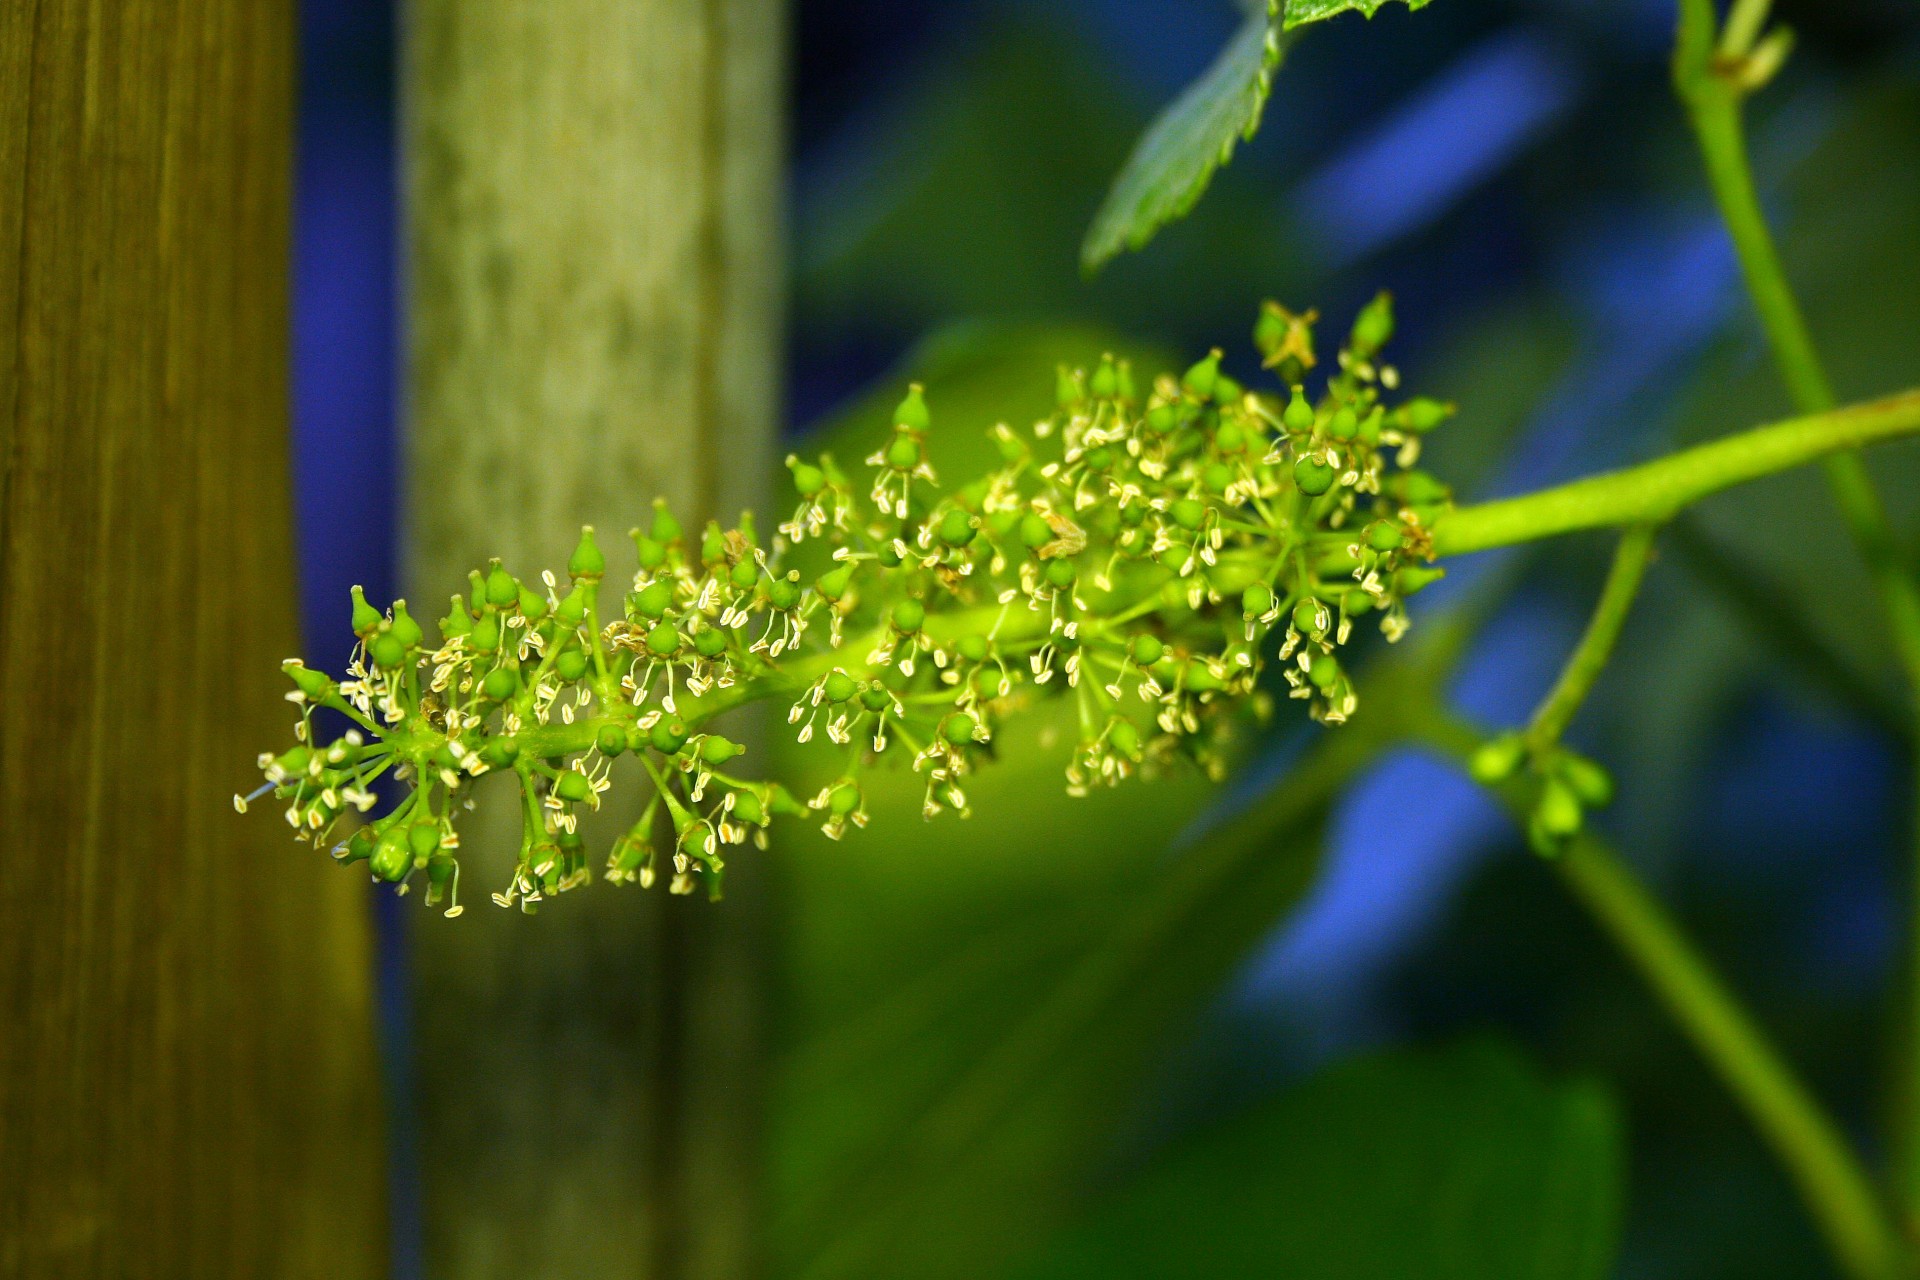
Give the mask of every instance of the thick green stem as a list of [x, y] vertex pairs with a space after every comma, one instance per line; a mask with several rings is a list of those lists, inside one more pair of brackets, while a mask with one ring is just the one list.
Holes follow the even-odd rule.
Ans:
[[[1793, 1180], [1846, 1273], [1861, 1280], [1880, 1280], [1908, 1275], [1904, 1246], [1867, 1173], [1825, 1111], [1662, 906], [1625, 863], [1597, 836], [1582, 832], [1554, 863], [1568, 886], [1620, 948], [1749, 1117]], [[1463, 763], [1480, 744], [1479, 734], [1458, 720], [1441, 713], [1423, 724], [1423, 737], [1441, 753]], [[1524, 814], [1528, 801], [1526, 782], [1518, 779], [1498, 789], [1511, 811]]]
[[1430, 529], [1435, 556], [1459, 555], [1585, 529], [1662, 522], [1683, 508], [1714, 492], [1866, 445], [1920, 433], [1920, 390], [1910, 390], [1876, 401], [1754, 428], [1634, 467], [1598, 475], [1520, 497], [1457, 508], [1438, 517]]
[[1587, 629], [1551, 691], [1537, 709], [1526, 734], [1534, 750], [1543, 749], [1558, 741], [1606, 664], [1640, 586], [1651, 553], [1656, 526], [1636, 524], [1622, 535], [1603, 591]]
[[[1673, 71], [1677, 92], [1686, 106], [1718, 206], [1737, 251], [1744, 277], [1784, 383], [1798, 408], [1807, 413], [1826, 411], [1835, 403], [1832, 387], [1782, 265], [1758, 198], [1745, 143], [1738, 60], [1753, 43], [1766, 6], [1746, 5], [1751, 19], [1736, 30], [1731, 25], [1715, 46], [1712, 0], [1682, 0]], [[1825, 466], [1837, 506], [1881, 597], [1914, 704], [1915, 723], [1920, 723], [1920, 584], [1905, 561], [1876, 487], [1858, 454], [1845, 451], [1826, 458]], [[1907, 1065], [1901, 1085], [1902, 1138], [1897, 1144], [1897, 1180], [1909, 1218], [1920, 1217], [1920, 815], [1916, 815], [1913, 834], [1914, 891], [1904, 1040]], [[1920, 763], [1916, 763], [1915, 794], [1920, 797]]]

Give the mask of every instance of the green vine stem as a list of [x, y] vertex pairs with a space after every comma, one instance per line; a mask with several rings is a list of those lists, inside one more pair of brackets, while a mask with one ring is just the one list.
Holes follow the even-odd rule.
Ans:
[[[1883, 1280], [1909, 1274], [1903, 1244], [1868, 1175], [1828, 1115], [1659, 902], [1603, 840], [1584, 831], [1570, 840], [1554, 863], [1569, 888], [1608, 933], [1749, 1116], [1790, 1175], [1846, 1273], [1861, 1280]], [[1476, 730], [1446, 713], [1434, 713], [1421, 727], [1421, 738], [1443, 756], [1469, 762], [1485, 745]], [[1512, 811], [1524, 815], [1531, 805], [1530, 788], [1521, 776], [1493, 788]]]
[[[1836, 403], [1832, 386], [1783, 269], [1757, 195], [1745, 141], [1742, 108], [1745, 97], [1765, 83], [1784, 58], [1790, 35], [1782, 28], [1761, 39], [1769, 7], [1767, 0], [1738, 0], [1718, 34], [1711, 0], [1681, 0], [1673, 69], [1677, 93], [1687, 110], [1718, 206], [1736, 249], [1745, 280], [1788, 392], [1802, 412], [1824, 412]], [[1920, 723], [1920, 587], [1895, 538], [1881, 498], [1859, 455], [1844, 451], [1827, 457], [1825, 467], [1836, 502], [1888, 615], [1896, 651], [1911, 692], [1916, 723]], [[1909, 1218], [1920, 1216], [1920, 815], [1916, 815], [1913, 834], [1914, 895], [1904, 1036], [1907, 1065], [1899, 1086], [1900, 1140], [1897, 1144], [1898, 1179]], [[1920, 754], [1915, 757], [1914, 795], [1920, 798]]]
[[1920, 390], [1910, 390], [1879, 400], [1750, 429], [1649, 462], [1514, 498], [1457, 508], [1437, 517], [1430, 529], [1434, 554], [1442, 557], [1489, 549], [1587, 529], [1662, 522], [1689, 505], [1717, 491], [1853, 449], [1920, 431]]
[[1644, 524], [1632, 526], [1622, 535], [1600, 598], [1585, 634], [1555, 684], [1534, 714], [1527, 731], [1528, 744], [1537, 752], [1556, 745], [1607, 663], [1642, 580], [1652, 552], [1656, 526]]

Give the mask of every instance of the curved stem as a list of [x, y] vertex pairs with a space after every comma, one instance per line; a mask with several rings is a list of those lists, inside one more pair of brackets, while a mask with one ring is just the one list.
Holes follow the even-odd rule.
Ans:
[[[1718, 206], [1736, 249], [1745, 281], [1787, 390], [1802, 412], [1821, 412], [1835, 404], [1832, 386], [1784, 270], [1758, 198], [1745, 143], [1742, 106], [1746, 91], [1736, 72], [1764, 21], [1765, 4], [1749, 4], [1746, 22], [1730, 21], [1715, 47], [1712, 0], [1682, 0], [1673, 71], [1676, 89], [1687, 110]], [[1858, 454], [1845, 452], [1827, 457], [1825, 465], [1836, 504], [1880, 596], [1920, 724], [1920, 586], [1895, 537], [1879, 493]], [[1912, 855], [1914, 887], [1904, 1035], [1905, 1078], [1900, 1083], [1901, 1136], [1896, 1146], [1897, 1178], [1909, 1218], [1920, 1217], [1920, 815], [1915, 818]], [[1916, 757], [1914, 791], [1920, 796], [1920, 757]]]
[[[1907, 1275], [1904, 1246], [1867, 1173], [1823, 1108], [1664, 908], [1621, 859], [1599, 837], [1582, 832], [1554, 862], [1564, 881], [1633, 965], [1744, 1110], [1787, 1171], [1847, 1273], [1859, 1280], [1884, 1280]], [[1450, 715], [1435, 713], [1421, 727], [1421, 736], [1442, 754], [1463, 763], [1481, 742], [1476, 730]], [[1525, 812], [1527, 784], [1518, 779], [1495, 789], [1512, 812]]]
[[1430, 529], [1433, 555], [1449, 557], [1586, 529], [1663, 521], [1690, 504], [1717, 491], [1870, 444], [1920, 433], [1920, 390], [1909, 390], [1877, 401], [1804, 416], [1744, 431], [1636, 466], [1591, 477], [1519, 497], [1460, 507], [1437, 517]]
[[1550, 692], [1537, 709], [1525, 735], [1536, 752], [1558, 741], [1606, 664], [1640, 586], [1651, 553], [1656, 526], [1638, 525], [1630, 527], [1622, 536], [1599, 601], [1587, 629]]

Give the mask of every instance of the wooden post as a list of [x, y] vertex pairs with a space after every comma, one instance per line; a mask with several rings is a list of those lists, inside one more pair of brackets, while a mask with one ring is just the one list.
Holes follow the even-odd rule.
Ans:
[[256, 782], [255, 753], [292, 739], [280, 660], [297, 652], [287, 453], [287, 279], [293, 58], [292, 5], [284, 0], [124, 0], [92, 5], [24, 2], [0, 5], [0, 1276], [371, 1276], [384, 1272], [386, 1179], [370, 1008], [365, 889], [267, 814], [236, 815], [228, 797]]
[[[404, 24], [402, 85], [410, 292], [411, 553], [408, 580], [422, 616], [439, 616], [470, 570], [497, 554], [522, 575], [562, 566], [582, 523], [595, 523], [618, 574], [628, 528], [647, 519], [652, 496], [668, 495], [689, 527], [756, 501], [771, 450], [778, 362], [782, 5], [762, 0], [410, 0]], [[429, 1270], [449, 1278], [567, 1276], [737, 1277], [755, 1270], [757, 937], [764, 891], [751, 856], [732, 860], [724, 905], [598, 885], [547, 904], [537, 917], [498, 911], [485, 895], [507, 881], [514, 816], [506, 811], [487, 839], [484, 819], [464, 838], [469, 911], [456, 922], [421, 916], [413, 926], [419, 1018], [416, 1057]]]

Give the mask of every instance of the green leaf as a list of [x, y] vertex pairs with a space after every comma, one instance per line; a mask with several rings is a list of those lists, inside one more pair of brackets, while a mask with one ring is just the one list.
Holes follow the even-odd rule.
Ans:
[[[1082, 269], [1090, 274], [1124, 249], [1140, 250], [1162, 226], [1187, 215], [1205, 191], [1215, 170], [1228, 162], [1238, 141], [1251, 139], [1259, 126], [1272, 81], [1296, 29], [1352, 10], [1370, 18], [1387, 0], [1270, 0], [1265, 14], [1252, 14], [1211, 66], [1153, 122], [1126, 161], [1088, 231], [1082, 249]], [[1410, 10], [1422, 9], [1430, 0], [1404, 0]]]
[[1545, 1081], [1510, 1046], [1476, 1041], [1440, 1052], [1395, 1052], [1334, 1067], [1279, 1098], [1170, 1150], [1018, 1274], [1025, 1280], [1144, 1276], [1313, 1277], [1320, 1280], [1599, 1280], [1615, 1254], [1622, 1180], [1620, 1123], [1608, 1095], [1597, 1083]]
[[1124, 165], [1095, 218], [1082, 247], [1082, 268], [1090, 273], [1124, 249], [1139, 250], [1164, 225], [1185, 216], [1203, 194], [1215, 169], [1228, 161], [1238, 140], [1251, 137], [1257, 129], [1274, 73], [1285, 51], [1282, 30], [1262, 14], [1250, 17], [1208, 70], [1182, 93], [1147, 130]]

